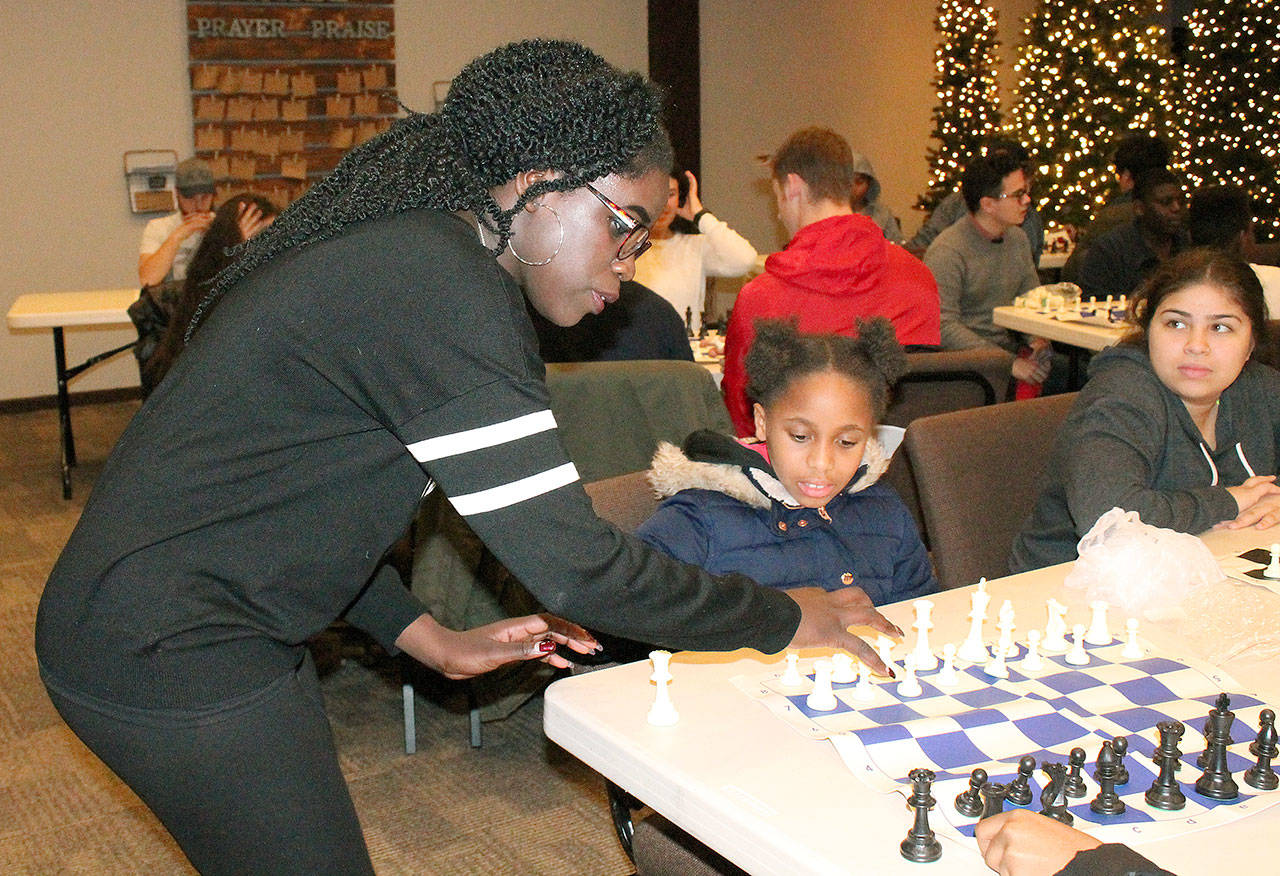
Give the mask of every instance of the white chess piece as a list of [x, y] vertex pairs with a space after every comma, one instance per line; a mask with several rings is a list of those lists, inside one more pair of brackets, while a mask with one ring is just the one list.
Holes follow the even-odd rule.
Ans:
[[1270, 579], [1280, 579], [1280, 544], [1272, 544], [1270, 547], [1270, 563], [1263, 571], [1263, 576]]
[[917, 670], [914, 654], [908, 654], [904, 660], [905, 673], [903, 678], [898, 684], [896, 689], [899, 696], [908, 698], [920, 696], [923, 690], [917, 678]]
[[1013, 631], [1016, 627], [1014, 610], [1010, 600], [1005, 600], [999, 612], [997, 627], [1001, 635], [993, 651], [997, 649], [1007, 658], [1016, 657], [1019, 652], [1018, 647], [1013, 639]]
[[986, 618], [986, 609], [991, 596], [986, 592], [986, 579], [982, 577], [971, 597], [971, 610], [968, 616], [971, 622], [969, 632], [957, 652], [958, 657], [971, 663], [984, 663], [989, 655], [982, 637], [982, 625]]
[[938, 687], [946, 689], [954, 687], [958, 684], [958, 678], [954, 664], [957, 651], [956, 646], [952, 643], [946, 643], [943, 648], [943, 657], [942, 668], [934, 678], [934, 682]]
[[847, 652], [837, 652], [832, 655], [831, 660], [833, 666], [832, 683], [848, 684], [856, 681], [856, 675], [853, 666], [853, 659]]
[[1121, 652], [1121, 656], [1126, 659], [1139, 659], [1145, 656], [1145, 652], [1138, 640], [1138, 631], [1139, 623], [1138, 619], [1130, 617], [1126, 622], [1126, 643]]
[[878, 655], [886, 668], [892, 671], [893, 667], [893, 663], [892, 652], [894, 643], [892, 639], [881, 634], [877, 639], [876, 650]]
[[874, 688], [871, 682], [871, 669], [861, 661], [857, 661], [858, 680], [853, 689], [852, 695], [855, 700], [866, 702], [874, 699]]
[[648, 723], [660, 726], [670, 726], [678, 722], [678, 714], [670, 698], [669, 686], [673, 678], [669, 670], [669, 664], [672, 654], [666, 651], [656, 650], [649, 654], [655, 668], [649, 679], [657, 684], [655, 700], [647, 716]]
[[1041, 650], [1048, 653], [1059, 653], [1067, 651], [1070, 647], [1070, 643], [1066, 640], [1065, 635], [1067, 628], [1064, 618], [1068, 607], [1051, 597], [1045, 602], [1048, 615], [1043, 638], [1041, 642]]
[[1001, 679], [1005, 679], [1009, 677], [1006, 659], [1003, 652], [998, 648], [992, 648], [992, 658], [984, 665], [983, 670], [990, 677]]
[[1076, 624], [1073, 628], [1073, 644], [1065, 659], [1068, 664], [1081, 666], [1086, 665], [1091, 661], [1084, 646], [1086, 641], [1084, 624]]
[[1041, 639], [1041, 634], [1039, 630], [1032, 629], [1028, 631], [1027, 652], [1023, 658], [1020, 665], [1023, 670], [1030, 672], [1037, 672], [1043, 669], [1044, 664], [1039, 652]]
[[786, 669], [779, 680], [781, 685], [787, 687], [799, 687], [803, 685], [804, 680], [799, 672], [798, 667], [799, 656], [794, 652], [788, 652], [785, 657], [786, 661]]
[[913, 626], [917, 633], [916, 645], [911, 655], [915, 658], [915, 664], [918, 671], [930, 671], [938, 667], [938, 659], [930, 647], [928, 633], [933, 626], [931, 619], [931, 614], [934, 604], [931, 600], [924, 599], [913, 602], [916, 616]]
[[1107, 623], [1107, 612], [1110, 604], [1103, 600], [1096, 600], [1091, 602], [1092, 616], [1089, 628], [1084, 638], [1085, 642], [1092, 645], [1109, 645], [1113, 641]]
[[806, 698], [806, 707], [818, 711], [832, 711], [837, 707], [838, 703], [832, 688], [832, 664], [829, 660], [819, 659], [814, 662], [814, 684], [813, 689]]

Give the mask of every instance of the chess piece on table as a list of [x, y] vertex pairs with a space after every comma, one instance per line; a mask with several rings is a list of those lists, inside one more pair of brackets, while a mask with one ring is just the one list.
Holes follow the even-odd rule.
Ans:
[[1039, 630], [1032, 629], [1028, 631], [1027, 651], [1020, 664], [1021, 669], [1028, 672], [1038, 672], [1043, 669], [1044, 663], [1040, 655], [1041, 639], [1041, 634]]
[[884, 635], [879, 635], [877, 638], [876, 651], [882, 662], [891, 674], [893, 670], [893, 659], [892, 654], [894, 643], [892, 639]]
[[[1114, 783], [1118, 786], [1127, 784], [1129, 780], [1128, 770], [1124, 765], [1123, 760], [1127, 752], [1128, 742], [1126, 736], [1117, 736], [1112, 739], [1112, 749], [1115, 756], [1115, 764]], [[1101, 781], [1096, 769], [1093, 777], [1098, 781]]]
[[1280, 544], [1272, 544], [1270, 547], [1270, 561], [1267, 567], [1263, 571], [1263, 576], [1270, 579], [1280, 579]]
[[988, 775], [984, 769], [976, 768], [971, 773], [968, 790], [960, 793], [955, 799], [955, 809], [962, 815], [973, 817], [981, 816], [984, 810], [984, 804], [980, 794], [980, 789], [987, 783]]
[[678, 722], [678, 714], [670, 698], [669, 686], [673, 678], [669, 670], [671, 653], [663, 650], [654, 650], [649, 655], [655, 669], [649, 679], [657, 684], [655, 700], [647, 716], [648, 723], [659, 726], [670, 726]]
[[915, 613], [915, 621], [912, 627], [918, 632], [914, 651], [916, 671], [931, 671], [937, 668], [939, 662], [937, 656], [932, 652], [929, 641], [928, 632], [934, 626], [931, 620], [931, 614], [934, 604], [931, 600], [921, 599], [913, 602]]
[[1126, 659], [1137, 659], [1142, 658], [1145, 654], [1139, 642], [1137, 637], [1139, 622], [1136, 618], [1131, 617], [1126, 622], [1126, 643], [1121, 652], [1121, 656]]
[[837, 708], [838, 703], [832, 687], [832, 676], [833, 666], [829, 660], [819, 659], [814, 662], [814, 680], [813, 689], [806, 698], [805, 704], [809, 708], [816, 711], [831, 711]]
[[1116, 769], [1116, 759], [1112, 740], [1105, 740], [1097, 760], [1097, 767], [1095, 774], [1100, 786], [1100, 791], [1090, 804], [1091, 811], [1101, 815], [1119, 815], [1126, 811], [1126, 804], [1115, 791]]
[[799, 672], [798, 667], [799, 655], [793, 652], [788, 652], [785, 657], [786, 663], [786, 668], [779, 681], [781, 685], [788, 687], [798, 687], [802, 685], [804, 680]]
[[1272, 761], [1280, 752], [1277, 745], [1277, 732], [1275, 726], [1275, 712], [1268, 708], [1260, 712], [1260, 728], [1255, 741], [1251, 749], [1256, 749], [1257, 762], [1246, 771], [1243, 777], [1246, 784], [1258, 790], [1275, 790], [1280, 784], [1280, 779], [1272, 766]]
[[856, 681], [856, 676], [853, 666], [853, 657], [846, 652], [837, 652], [832, 655], [831, 660], [833, 666], [832, 683], [849, 684]]
[[1074, 818], [1068, 809], [1065, 787], [1067, 779], [1067, 766], [1061, 763], [1045, 761], [1040, 768], [1048, 774], [1049, 779], [1042, 790], [1040, 800], [1042, 808], [1039, 814], [1055, 819], [1069, 826], [1073, 823]]
[[986, 591], [986, 579], [982, 577], [971, 597], [971, 610], [969, 614], [970, 626], [968, 634], [956, 654], [962, 659], [974, 664], [983, 663], [988, 659], [989, 654], [982, 637], [982, 625], [986, 618], [986, 609], [991, 597]]
[[1064, 786], [1064, 793], [1067, 797], [1076, 798], [1083, 798], [1087, 792], [1087, 788], [1081, 772], [1086, 760], [1086, 753], [1083, 748], [1077, 747], [1070, 750], [1068, 758], [1068, 763], [1070, 771]]
[[1110, 604], [1103, 600], [1096, 600], [1090, 603], [1092, 613], [1090, 626], [1084, 638], [1084, 642], [1097, 646], [1111, 644], [1112, 639], [1107, 622], [1107, 612]]
[[914, 811], [913, 825], [900, 845], [900, 851], [903, 857], [912, 862], [926, 863], [938, 860], [942, 853], [942, 848], [928, 822], [928, 812], [936, 802], [931, 793], [931, 785], [936, 775], [931, 770], [918, 768], [910, 770], [908, 777], [912, 784], [912, 791], [907, 803]]
[[1050, 597], [1046, 602], [1047, 615], [1048, 615], [1041, 647], [1045, 653], [1059, 653], [1067, 651], [1070, 645], [1065, 636], [1067, 628], [1065, 621], [1067, 606]]
[[933, 680], [938, 687], [948, 689], [956, 686], [959, 681], [955, 667], [955, 662], [957, 650], [953, 643], [948, 643], [943, 646], [943, 660], [941, 668]]
[[1029, 805], [1034, 797], [1030, 784], [1030, 780], [1036, 766], [1036, 760], [1031, 754], [1020, 758], [1017, 775], [1008, 785], [1006, 791], [1006, 799], [1011, 803], [1021, 806]]
[[1157, 724], [1161, 742], [1155, 753], [1154, 760], [1160, 771], [1145, 795], [1147, 803], [1156, 808], [1168, 811], [1176, 811], [1185, 807], [1186, 799], [1175, 776], [1181, 753], [1178, 744], [1185, 731], [1184, 724], [1176, 721], [1162, 721]]
[[1006, 658], [1002, 649], [998, 645], [991, 650], [993, 655], [984, 666], [983, 670], [988, 676], [999, 679], [1007, 679], [1010, 675], [1007, 666]]
[[858, 679], [853, 689], [852, 695], [854, 699], [863, 702], [868, 702], [874, 699], [874, 688], [871, 682], [871, 668], [859, 660], [856, 665], [858, 673]]
[[1227, 747], [1230, 743], [1230, 731], [1235, 715], [1229, 708], [1229, 697], [1223, 692], [1218, 698], [1215, 708], [1210, 712], [1206, 726], [1207, 745], [1205, 751], [1205, 761], [1204, 772], [1195, 784], [1196, 791], [1204, 796], [1219, 800], [1235, 799], [1239, 796], [1238, 786], [1234, 780], [1227, 762]]
[[983, 809], [979, 820], [1000, 814], [1003, 810], [1006, 788], [1004, 784], [988, 781], [981, 786], [979, 792], [983, 801]]
[[1001, 632], [998, 643], [993, 650], [998, 649], [1005, 658], [1016, 657], [1019, 649], [1013, 639], [1013, 632], [1016, 628], [1014, 609], [1010, 600], [1005, 600], [1002, 604], [998, 617], [997, 629]]
[[1084, 624], [1076, 624], [1073, 628], [1073, 642], [1070, 650], [1064, 659], [1070, 665], [1088, 665], [1090, 658], [1084, 646], [1086, 641]]
[[918, 680], [914, 653], [907, 655], [904, 661], [904, 676], [897, 686], [897, 692], [899, 696], [909, 698], [918, 697], [924, 692]]

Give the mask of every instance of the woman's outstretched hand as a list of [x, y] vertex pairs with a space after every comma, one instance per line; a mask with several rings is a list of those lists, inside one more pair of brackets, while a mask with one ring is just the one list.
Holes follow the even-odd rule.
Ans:
[[450, 630], [440, 625], [429, 615], [423, 614], [396, 638], [396, 645], [424, 664], [452, 679], [471, 678], [515, 661], [541, 660], [559, 668], [569, 668], [570, 662], [555, 652], [557, 645], [563, 645], [578, 653], [589, 654], [599, 650], [599, 644], [585, 629], [550, 614], [531, 615], [503, 620], [464, 631]]
[[860, 587], [846, 587], [832, 592], [813, 587], [786, 589], [785, 594], [799, 604], [802, 614], [800, 623], [788, 648], [816, 647], [843, 648], [878, 674], [885, 675], [893, 674], [867, 642], [849, 632], [850, 627], [865, 626], [891, 637], [901, 638], [904, 632], [875, 609], [869, 597]]

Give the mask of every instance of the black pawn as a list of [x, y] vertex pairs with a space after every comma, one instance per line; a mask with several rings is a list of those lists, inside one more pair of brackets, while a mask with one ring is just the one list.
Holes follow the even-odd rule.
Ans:
[[962, 815], [970, 817], [976, 817], [981, 815], [983, 811], [983, 803], [978, 790], [987, 782], [988, 775], [985, 770], [978, 768], [972, 771], [969, 783], [969, 789], [959, 794], [955, 799], [956, 810]]
[[1275, 726], [1275, 712], [1270, 709], [1263, 709], [1260, 714], [1260, 728], [1251, 750], [1256, 749], [1257, 763], [1246, 771], [1243, 777], [1246, 784], [1258, 790], [1273, 790], [1280, 786], [1280, 779], [1270, 763], [1278, 755], [1277, 734]]
[[987, 781], [980, 790], [983, 801], [983, 811], [980, 818], [984, 819], [999, 814], [1003, 811], [1003, 805], [1007, 787], [1003, 784]]
[[1235, 716], [1229, 709], [1229, 700], [1226, 694], [1220, 694], [1214, 710], [1210, 712], [1206, 726], [1208, 741], [1204, 771], [1195, 784], [1196, 792], [1212, 799], [1223, 800], [1236, 799], [1239, 795], [1238, 787], [1231, 774], [1227, 761], [1227, 747], [1230, 742], [1230, 729]]
[[1090, 804], [1091, 811], [1103, 815], [1119, 815], [1126, 811], [1126, 805], [1115, 791], [1116, 758], [1112, 740], [1105, 740], [1097, 760], [1097, 769], [1095, 774], [1100, 785], [1100, 791]]
[[1070, 769], [1063, 791], [1066, 796], [1072, 798], [1083, 798], [1087, 792], [1087, 788], [1081, 773], [1085, 762], [1086, 754], [1083, 748], [1076, 747], [1070, 751], [1068, 761]]
[[913, 824], [906, 837], [900, 845], [900, 851], [903, 857], [912, 862], [926, 863], [938, 860], [942, 853], [941, 843], [937, 839], [928, 822], [928, 811], [936, 802], [930, 793], [935, 774], [932, 770], [916, 768], [910, 771], [908, 777], [912, 784], [912, 792], [908, 803], [914, 810]]
[[1042, 807], [1040, 814], [1044, 816], [1056, 819], [1069, 826], [1073, 823], [1074, 819], [1067, 807], [1067, 798], [1065, 794], [1065, 786], [1067, 779], [1067, 766], [1061, 763], [1051, 762], [1043, 762], [1041, 768], [1048, 774], [1049, 779], [1042, 790], [1040, 798]]
[[1158, 722], [1157, 728], [1160, 735], [1160, 743], [1154, 758], [1160, 769], [1159, 774], [1145, 794], [1145, 799], [1149, 805], [1163, 810], [1174, 811], [1184, 808], [1186, 800], [1175, 775], [1181, 753], [1177, 745], [1185, 731], [1184, 724], [1176, 721]]
[[1005, 796], [1008, 801], [1016, 805], [1023, 806], [1030, 804], [1033, 798], [1033, 794], [1030, 784], [1030, 779], [1035, 770], [1037, 760], [1032, 756], [1028, 755], [1020, 758], [1017, 775], [1007, 787]]
[[1129, 773], [1123, 761], [1127, 753], [1128, 742], [1126, 736], [1118, 736], [1113, 739], [1113, 750], [1116, 756], [1116, 772], [1115, 785], [1120, 786], [1127, 784], [1129, 780]]

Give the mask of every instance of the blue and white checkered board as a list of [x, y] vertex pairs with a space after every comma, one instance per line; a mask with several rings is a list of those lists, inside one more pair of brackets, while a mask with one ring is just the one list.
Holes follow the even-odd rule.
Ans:
[[[1009, 783], [1016, 775], [1018, 759], [1031, 754], [1038, 764], [1031, 781], [1035, 812], [1045, 774], [1038, 769], [1042, 760], [1065, 762], [1072, 747], [1086, 750], [1086, 795], [1069, 806], [1078, 824], [1105, 841], [1136, 843], [1223, 823], [1280, 803], [1280, 792], [1259, 792], [1242, 782], [1242, 774], [1254, 761], [1247, 748], [1255, 737], [1263, 702], [1235, 691], [1237, 685], [1221, 671], [1188, 660], [1154, 656], [1148, 646], [1144, 658], [1123, 659], [1121, 642], [1086, 647], [1091, 663], [1079, 667], [1066, 663], [1064, 655], [1044, 655], [1044, 669], [1033, 673], [1020, 669], [1025, 648], [1008, 661], [1009, 679], [992, 679], [979, 667], [959, 663], [958, 685], [944, 691], [935, 684], [937, 670], [917, 674], [923, 691], [919, 697], [900, 697], [895, 680], [877, 680], [869, 703], [852, 698], [852, 684], [833, 684], [838, 706], [833, 711], [813, 711], [804, 702], [812, 687], [811, 660], [802, 662], [803, 685], [783, 686], [781, 667], [758, 679], [736, 678], [733, 683], [811, 739], [830, 738], [849, 768], [875, 790], [908, 792], [907, 772], [919, 766], [935, 771], [932, 794], [937, 799], [933, 828], [972, 842], [974, 820], [955, 811], [954, 797], [968, 788], [970, 771], [981, 766], [993, 781]], [[1241, 793], [1234, 801], [1218, 801], [1200, 796], [1193, 787], [1201, 772], [1194, 762], [1203, 747], [1202, 727], [1220, 692], [1228, 692], [1236, 718], [1227, 759]], [[1188, 803], [1184, 809], [1171, 812], [1150, 807], [1143, 797], [1158, 772], [1152, 758], [1159, 741], [1156, 724], [1173, 718], [1187, 725], [1180, 746], [1184, 753], [1179, 780]], [[1088, 808], [1099, 787], [1091, 775], [1103, 739], [1127, 735], [1129, 783], [1116, 789], [1128, 808], [1119, 816], [1099, 816]], [[899, 679], [906, 670], [895, 664]]]

